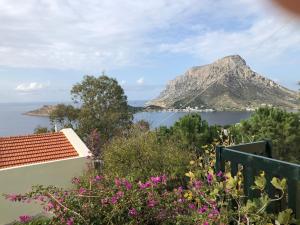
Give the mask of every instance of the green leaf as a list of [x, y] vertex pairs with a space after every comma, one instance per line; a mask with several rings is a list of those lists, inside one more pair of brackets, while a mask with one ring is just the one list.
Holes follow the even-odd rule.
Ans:
[[284, 178], [281, 180], [275, 177], [274, 177], [271, 182], [272, 185], [277, 189], [283, 191], [286, 189], [286, 179]]
[[261, 190], [263, 190], [265, 188], [266, 184], [266, 178], [263, 176], [257, 176], [256, 178], [255, 176], [255, 180], [254, 182], [257, 187]]
[[291, 209], [287, 209], [287, 210], [280, 212], [278, 215], [277, 221], [281, 224], [288, 225], [292, 217], [291, 216], [293, 212]]

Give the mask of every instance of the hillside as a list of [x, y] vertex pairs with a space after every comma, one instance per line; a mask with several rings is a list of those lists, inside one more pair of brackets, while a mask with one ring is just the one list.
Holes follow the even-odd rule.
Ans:
[[166, 108], [183, 108], [188, 107], [208, 108], [218, 110], [239, 110], [252, 109], [264, 105], [270, 105], [290, 109], [296, 109], [299, 105], [299, 100], [296, 92], [288, 89], [265, 77], [255, 72], [247, 65], [245, 60], [238, 55], [231, 55], [218, 60], [208, 65], [194, 67], [188, 70], [184, 75], [180, 76], [169, 82], [164, 91], [162, 91], [159, 97], [147, 103], [147, 106], [154, 106]]

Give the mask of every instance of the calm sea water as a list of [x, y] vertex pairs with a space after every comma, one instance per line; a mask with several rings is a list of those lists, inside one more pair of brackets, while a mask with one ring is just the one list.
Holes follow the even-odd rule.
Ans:
[[[23, 115], [23, 113], [39, 108], [46, 104], [55, 104], [53, 103], [0, 103], [0, 136], [10, 136], [19, 135], [32, 134], [34, 130], [37, 126], [44, 126], [49, 127], [50, 125], [49, 119], [45, 117], [36, 117]], [[183, 116], [187, 114], [186, 112], [179, 112], [175, 113], [171, 112], [141, 112], [134, 115], [134, 121], [145, 120], [149, 122], [152, 128], [158, 127], [162, 125], [171, 126], [176, 121]], [[240, 122], [240, 120], [248, 118], [251, 114], [251, 112], [204, 112], [200, 113], [203, 119], [205, 119], [211, 125], [215, 124], [222, 125], [232, 124]], [[144, 103], [144, 101], [133, 101], [129, 104], [136, 106], [142, 106]]]

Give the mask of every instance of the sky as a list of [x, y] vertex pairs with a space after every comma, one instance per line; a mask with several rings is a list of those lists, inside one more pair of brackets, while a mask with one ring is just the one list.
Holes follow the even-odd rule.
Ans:
[[291, 89], [297, 90], [297, 82], [300, 78], [300, 20], [289, 16], [270, 4], [268, 0], [121, 0], [0, 0], [0, 102], [60, 102], [71, 101], [70, 90], [74, 84], [81, 81], [84, 75], [101, 75], [103, 71], [109, 76], [116, 78], [124, 89], [129, 100], [147, 100], [157, 97], [168, 81], [183, 73], [191, 67], [210, 63], [227, 55], [238, 54], [242, 56], [253, 70]]

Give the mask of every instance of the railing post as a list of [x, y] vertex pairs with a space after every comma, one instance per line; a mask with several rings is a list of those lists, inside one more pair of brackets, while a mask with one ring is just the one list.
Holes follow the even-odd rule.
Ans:
[[224, 173], [225, 169], [225, 164], [222, 159], [222, 152], [224, 147], [222, 146], [216, 146], [216, 163], [215, 167], [217, 174], [219, 171], [223, 171]]
[[272, 144], [271, 140], [266, 140], [265, 150], [266, 156], [266, 157], [271, 158], [272, 158]]
[[251, 199], [253, 198], [253, 194], [251, 188], [251, 187], [254, 183], [254, 175], [253, 170], [250, 165], [243, 165], [243, 169], [244, 185], [244, 191], [246, 196]]
[[293, 210], [297, 217], [298, 217], [297, 212], [297, 194], [298, 184], [297, 184], [298, 182], [294, 180], [290, 179], [288, 181], [288, 207], [292, 209], [293, 209]]

